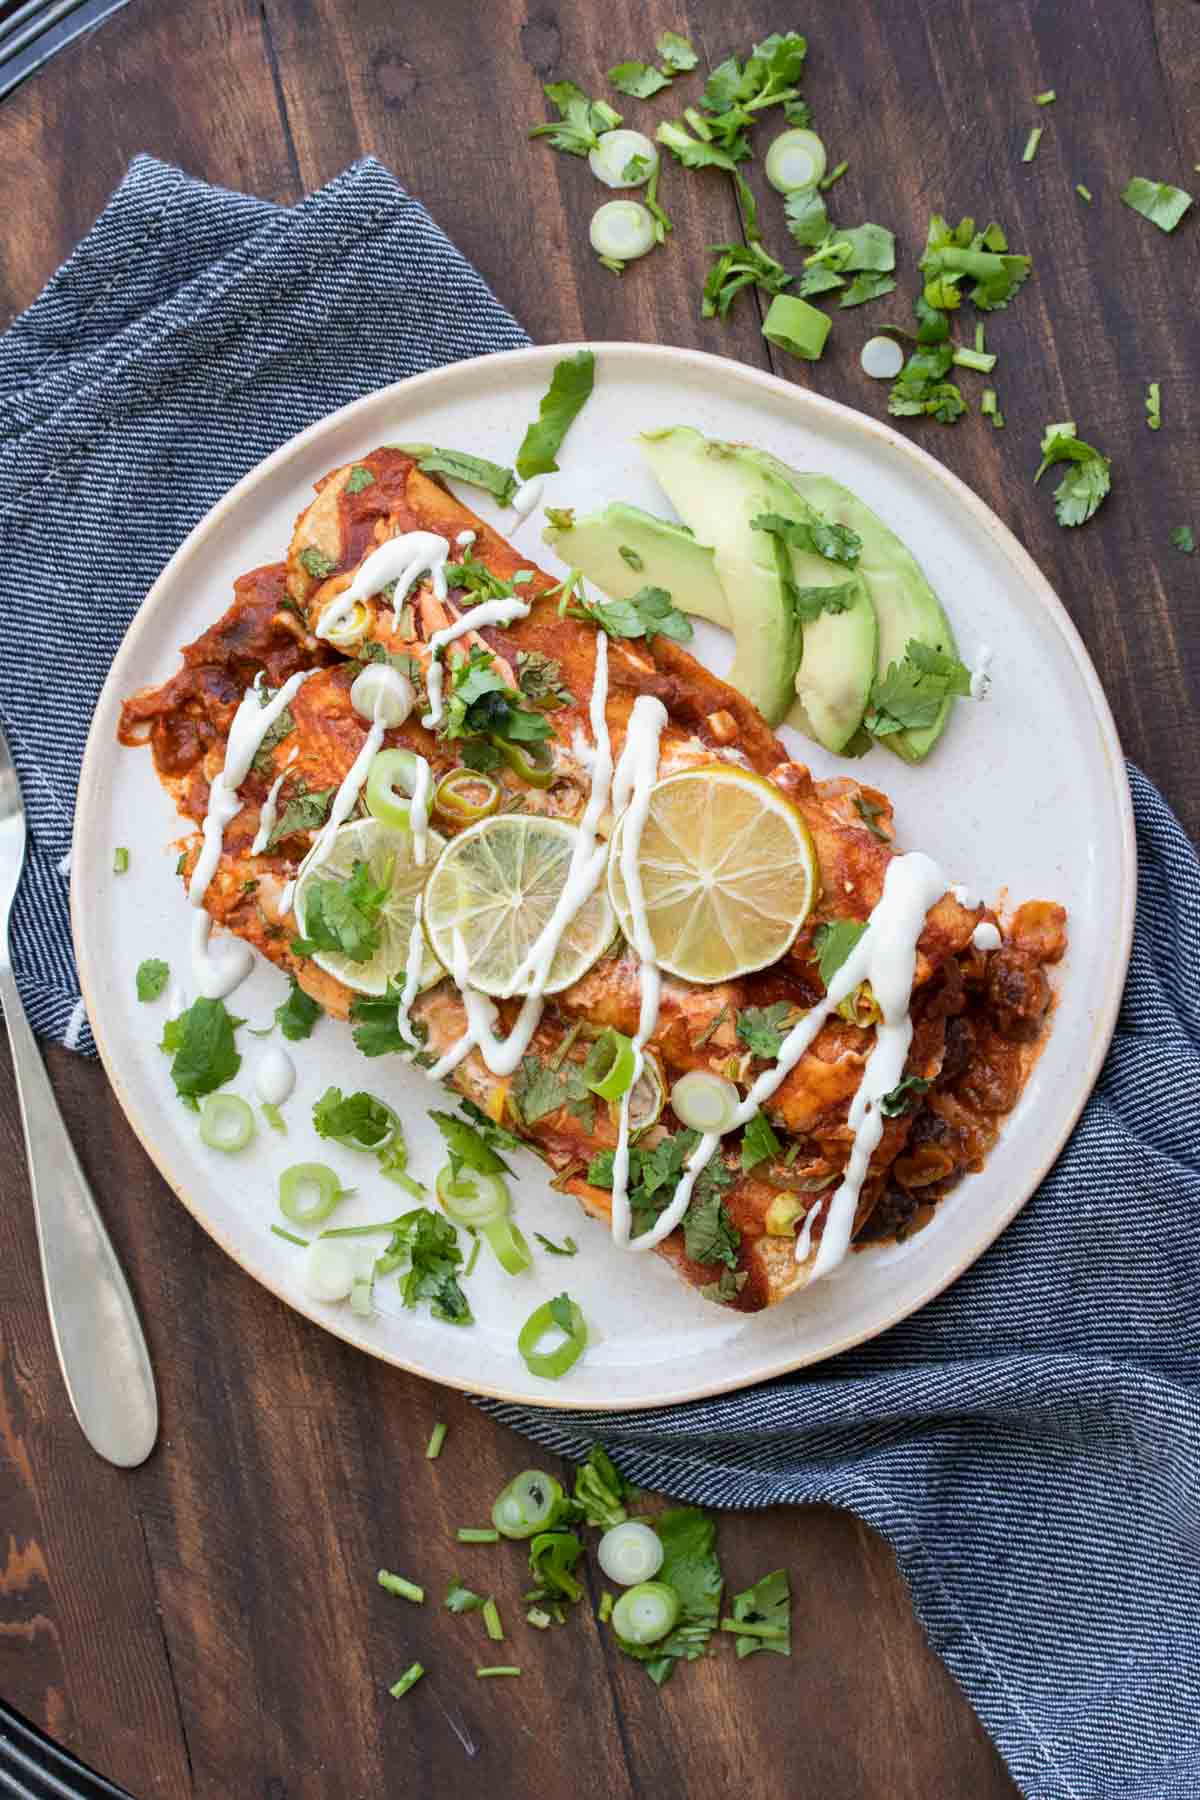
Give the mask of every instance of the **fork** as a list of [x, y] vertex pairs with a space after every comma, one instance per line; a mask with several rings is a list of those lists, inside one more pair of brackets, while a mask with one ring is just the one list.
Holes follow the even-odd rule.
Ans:
[[0, 998], [12, 1053], [28, 1163], [40, 1258], [51, 1329], [70, 1403], [87, 1441], [98, 1454], [122, 1468], [139, 1465], [151, 1453], [158, 1431], [157, 1397], [148, 1350], [130, 1291], [67, 1132], [15, 985], [9, 951], [9, 919], [24, 860], [26, 836], [25, 811], [17, 773], [4, 734], [0, 729]]

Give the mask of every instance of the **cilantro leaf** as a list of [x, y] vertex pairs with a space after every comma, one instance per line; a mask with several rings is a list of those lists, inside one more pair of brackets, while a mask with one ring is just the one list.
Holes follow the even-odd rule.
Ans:
[[918, 1097], [928, 1091], [933, 1081], [913, 1075], [906, 1075], [891, 1091], [882, 1097], [879, 1103], [879, 1109], [883, 1116], [890, 1118], [902, 1116], [911, 1110]]
[[[479, 1125], [445, 1112], [431, 1110], [429, 1116], [437, 1126], [447, 1145], [452, 1176], [456, 1178], [464, 1167], [481, 1174], [512, 1174], [511, 1169], [488, 1141]], [[502, 1148], [515, 1147], [519, 1140], [493, 1126], [494, 1137], [504, 1140]]]
[[678, 1622], [667, 1638], [649, 1646], [636, 1646], [617, 1636], [618, 1645], [625, 1654], [644, 1663], [651, 1678], [660, 1686], [669, 1678], [678, 1661], [699, 1658], [718, 1624], [723, 1578], [715, 1547], [715, 1523], [702, 1510], [691, 1507], [664, 1512], [653, 1522], [664, 1547], [664, 1560], [656, 1578], [673, 1588], [679, 1597], [681, 1609]]
[[244, 1021], [230, 1016], [221, 1000], [201, 997], [175, 1018], [165, 1021], [160, 1048], [173, 1058], [170, 1072], [178, 1096], [194, 1106], [198, 1096], [207, 1095], [234, 1078], [241, 1064], [241, 1057], [235, 1046], [234, 1031]]
[[1196, 550], [1195, 534], [1190, 526], [1184, 525], [1171, 529], [1170, 540], [1175, 548], [1185, 554], [1190, 555], [1194, 554]]
[[539, 1244], [549, 1253], [556, 1256], [572, 1257], [578, 1253], [578, 1246], [573, 1238], [567, 1237], [562, 1245], [557, 1244], [540, 1232], [535, 1230], [534, 1235]]
[[1184, 190], [1167, 183], [1155, 182], [1146, 178], [1134, 177], [1119, 196], [1125, 204], [1167, 232], [1173, 231], [1193, 203], [1193, 197]]
[[313, 1105], [312, 1122], [318, 1135], [357, 1150], [375, 1150], [389, 1139], [397, 1127], [396, 1115], [384, 1102], [362, 1090], [345, 1097], [338, 1087], [331, 1085]]
[[749, 1271], [744, 1270], [734, 1271], [723, 1267], [716, 1281], [704, 1284], [698, 1290], [701, 1297], [719, 1304], [730, 1304], [737, 1298], [749, 1277]]
[[316, 580], [324, 580], [335, 572], [337, 565], [335, 561], [327, 556], [314, 546], [307, 546], [300, 552], [299, 561], [307, 573]]
[[577, 1468], [574, 1485], [574, 1501], [582, 1510], [586, 1524], [597, 1529], [606, 1530], [624, 1521], [627, 1515], [625, 1502], [633, 1497], [636, 1491], [615, 1466], [601, 1445], [595, 1444], [591, 1448], [584, 1463]]
[[895, 290], [896, 282], [893, 276], [877, 272], [864, 271], [856, 276], [848, 289], [839, 302], [840, 308], [848, 308], [869, 302]]
[[607, 71], [607, 79], [620, 92], [634, 98], [647, 99], [671, 85], [671, 77], [652, 66], [632, 59], [615, 65]]
[[1028, 256], [1008, 254], [1005, 234], [994, 222], [981, 232], [976, 232], [973, 218], [965, 218], [953, 229], [941, 215], [931, 215], [925, 251], [919, 265], [925, 278], [924, 297], [931, 306], [951, 310], [961, 303], [960, 283], [973, 281], [970, 298], [981, 311], [1005, 307], [1031, 273], [1033, 261]]
[[754, 45], [744, 65], [739, 65], [736, 57], [729, 58], [712, 71], [704, 90], [702, 105], [709, 112], [720, 115], [739, 109], [751, 114], [798, 98], [799, 90], [796, 84], [802, 76], [807, 46], [805, 38], [797, 33], [775, 34]]
[[872, 802], [864, 792], [860, 791], [854, 795], [854, 805], [867, 829], [878, 841], [888, 844], [892, 841], [890, 835], [877, 824], [879, 817], [888, 815], [888, 806]]
[[659, 634], [679, 642], [690, 642], [694, 630], [689, 619], [675, 608], [670, 593], [659, 587], [645, 586], [626, 600], [600, 600], [586, 605], [586, 614], [611, 637], [645, 638], [648, 643]]
[[1080, 525], [1093, 515], [1111, 488], [1110, 459], [1075, 436], [1074, 421], [1047, 425], [1041, 442], [1042, 458], [1034, 478], [1038, 482], [1047, 468], [1058, 461], [1067, 461], [1072, 465], [1055, 491], [1055, 509], [1058, 522], [1065, 527]]
[[656, 49], [661, 62], [665, 68], [673, 73], [685, 73], [695, 68], [699, 59], [696, 52], [687, 38], [670, 29], [661, 32], [656, 42]]
[[266, 847], [268, 853], [295, 834], [315, 830], [325, 823], [336, 789], [332, 788], [310, 792], [301, 780], [297, 786], [281, 817], [271, 831]]
[[797, 1009], [786, 1001], [778, 1001], [766, 1007], [749, 1007], [737, 1012], [736, 1034], [754, 1055], [766, 1060], [777, 1058], [785, 1037], [798, 1016]]
[[818, 926], [813, 939], [819, 975], [827, 991], [834, 977], [855, 948], [868, 927], [864, 921], [846, 918], [832, 920]]
[[556, 472], [559, 466], [555, 459], [568, 429], [592, 392], [595, 378], [595, 360], [593, 352], [585, 349], [559, 361], [555, 367], [549, 388], [539, 404], [539, 417], [528, 426], [517, 457], [516, 466], [518, 475], [524, 481], [535, 475]]
[[565, 153], [583, 157], [596, 147], [600, 134], [621, 125], [621, 115], [603, 101], [592, 101], [571, 81], [544, 84], [544, 92], [560, 115], [560, 121], [535, 127], [529, 134], [531, 138], [547, 137], [551, 147]]
[[297, 955], [310, 956], [317, 950], [331, 951], [357, 963], [367, 962], [380, 947], [381, 933], [378, 922], [381, 909], [390, 892], [390, 878], [375, 886], [367, 864], [360, 860], [354, 863], [351, 878], [345, 883], [330, 879], [313, 879], [304, 897], [304, 937], [293, 940], [292, 949]]
[[684, 1218], [685, 1252], [690, 1259], [701, 1264], [724, 1263], [729, 1269], [736, 1269], [741, 1235], [733, 1223], [721, 1197], [720, 1186], [731, 1184], [733, 1178], [716, 1157], [705, 1170], [706, 1175], [719, 1168], [724, 1179], [705, 1187], [699, 1182]]
[[451, 1582], [445, 1597], [444, 1608], [454, 1614], [461, 1614], [481, 1609], [485, 1603], [485, 1598], [466, 1587], [459, 1577], [454, 1577]]
[[428, 1300], [433, 1317], [454, 1325], [467, 1325], [473, 1322], [470, 1306], [456, 1276], [463, 1259], [458, 1246], [456, 1229], [450, 1221], [422, 1206], [396, 1220], [396, 1228], [386, 1253], [389, 1258], [407, 1255], [410, 1268], [399, 1278], [403, 1303], [407, 1308], [415, 1308], [420, 1300]]
[[352, 468], [345, 487], [345, 493], [356, 494], [375, 484], [375, 477], [371, 470], [362, 464], [355, 464]]
[[751, 519], [751, 528], [775, 535], [790, 547], [853, 567], [857, 565], [862, 549], [861, 538], [849, 527], [827, 521], [814, 509], [809, 509], [797, 520], [778, 513], [763, 513]]
[[415, 459], [419, 470], [426, 473], [439, 474], [488, 492], [502, 505], [509, 505], [519, 485], [512, 470], [487, 459], [463, 452], [420, 443], [409, 443], [393, 446]]
[[355, 1043], [362, 1053], [372, 1057], [395, 1052], [405, 1054], [411, 1052], [411, 1046], [400, 1034], [398, 1023], [400, 992], [389, 988], [388, 993], [379, 997], [360, 995], [353, 996], [350, 1007], [350, 1017], [353, 1028], [352, 1035]]
[[303, 991], [293, 975], [290, 979], [290, 990], [287, 999], [275, 1009], [275, 1017], [285, 1038], [291, 1041], [304, 1041], [310, 1036], [317, 1020], [324, 1014], [322, 1006]]
[[732, 1620], [738, 1623], [752, 1623], [766, 1627], [780, 1635], [768, 1637], [753, 1635], [737, 1636], [736, 1641], [737, 1656], [742, 1659], [761, 1650], [767, 1650], [790, 1657], [790, 1588], [787, 1570], [777, 1570], [765, 1576], [750, 1588], [734, 1596], [732, 1602]]
[[817, 188], [795, 190], [787, 195], [785, 205], [788, 231], [798, 245], [815, 248], [823, 243], [829, 235], [829, 225], [826, 205]]
[[893, 662], [882, 677], [877, 677], [871, 688], [865, 722], [868, 731], [875, 737], [883, 737], [904, 729], [924, 729], [936, 723], [948, 696], [969, 694], [971, 673], [955, 656], [911, 638], [900, 662]]
[[143, 960], [139, 965], [136, 972], [136, 991], [139, 1002], [150, 1002], [160, 997], [166, 987], [169, 977], [169, 965], [164, 961], [152, 958]]
[[537, 1054], [527, 1054], [523, 1059], [514, 1077], [510, 1091], [511, 1102], [527, 1125], [535, 1124], [545, 1117], [561, 1109], [565, 1104], [564, 1088], [559, 1076]]
[[685, 125], [677, 121], [665, 121], [657, 127], [655, 134], [656, 141], [670, 151], [684, 168], [695, 169], [714, 167], [730, 173], [736, 172], [737, 160], [743, 160], [751, 154], [748, 145], [737, 145], [734, 152], [723, 148], [718, 144], [690, 135]]
[[769, 293], [776, 294], [791, 283], [792, 278], [778, 261], [767, 252], [759, 241], [745, 243], [729, 243], [710, 246], [714, 259], [703, 286], [702, 317], [726, 317], [737, 294], [753, 284]]
[[802, 298], [811, 299], [825, 293], [840, 289], [846, 286], [844, 277], [826, 265], [817, 264], [805, 269], [801, 277], [796, 291]]
[[516, 660], [517, 689], [527, 698], [552, 709], [573, 703], [573, 695], [562, 684], [561, 663], [539, 651], [519, 651]]
[[[294, 730], [294, 718], [289, 706], [285, 706], [265, 732], [250, 766], [258, 773], [268, 777], [274, 773], [274, 751], [278, 744]], [[263, 705], [273, 696], [263, 689]]]
[[749, 1122], [744, 1131], [741, 1150], [741, 1165], [744, 1172], [748, 1172], [761, 1162], [778, 1155], [782, 1148], [781, 1142], [764, 1114], [759, 1111]]

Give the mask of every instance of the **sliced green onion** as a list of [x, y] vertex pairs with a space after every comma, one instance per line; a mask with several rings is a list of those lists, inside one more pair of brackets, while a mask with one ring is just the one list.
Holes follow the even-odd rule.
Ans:
[[414, 1662], [395, 1684], [389, 1688], [389, 1694], [394, 1698], [400, 1698], [422, 1678], [425, 1672], [423, 1666], [418, 1662]]
[[261, 1102], [262, 1113], [269, 1127], [276, 1132], [286, 1135], [287, 1131], [286, 1123], [278, 1106], [270, 1102]]
[[974, 348], [976, 352], [982, 353], [986, 351], [985, 330], [984, 322], [980, 321], [975, 324], [974, 343]]
[[819, 181], [818, 186], [823, 191], [827, 191], [848, 172], [849, 162], [844, 160], [839, 163]]
[[255, 1126], [253, 1111], [246, 1101], [233, 1094], [214, 1092], [205, 1097], [200, 1113], [199, 1130], [201, 1139], [208, 1147], [231, 1154], [244, 1149], [254, 1136]]
[[765, 170], [768, 181], [778, 192], [786, 194], [816, 186], [826, 172], [827, 158], [824, 143], [815, 132], [802, 128], [787, 129], [776, 137], [768, 149], [765, 160]]
[[647, 1049], [643, 1055], [643, 1069], [630, 1094], [629, 1109], [629, 1128], [632, 1137], [646, 1130], [657, 1121], [666, 1103], [667, 1091], [665, 1074], [656, 1053]]
[[479, 1227], [505, 1272], [511, 1275], [520, 1274], [532, 1265], [533, 1258], [527, 1241], [520, 1229], [508, 1217], [491, 1221]]
[[503, 1536], [516, 1540], [527, 1539], [549, 1528], [565, 1509], [562, 1485], [552, 1476], [542, 1471], [530, 1469], [522, 1472], [505, 1487], [497, 1498], [492, 1509], [493, 1524]]
[[1146, 400], [1146, 421], [1149, 428], [1156, 431], [1160, 429], [1162, 421], [1161, 412], [1161, 387], [1159, 382], [1155, 381], [1148, 384]]
[[482, 1610], [484, 1624], [489, 1638], [494, 1641], [501, 1641], [505, 1636], [499, 1612], [494, 1598], [489, 1597], [486, 1601]]
[[507, 1184], [499, 1174], [483, 1173], [464, 1167], [456, 1177], [452, 1172], [451, 1165], [447, 1164], [439, 1171], [435, 1181], [437, 1197], [447, 1215], [454, 1223], [474, 1228], [479, 1228], [508, 1214], [511, 1202]]
[[953, 352], [952, 361], [955, 365], [966, 367], [979, 372], [990, 373], [998, 360], [995, 353], [980, 352], [969, 347], [959, 346]]
[[592, 218], [589, 235], [591, 244], [597, 255], [627, 262], [642, 257], [655, 247], [656, 240], [654, 218], [645, 206], [635, 201], [621, 200], [606, 203], [599, 207]]
[[1055, 90], [1051, 89], [1038, 94], [1034, 97], [1035, 105], [1044, 106], [1053, 103], [1057, 98]]
[[472, 1274], [476, 1265], [481, 1248], [482, 1241], [477, 1232], [468, 1227], [471, 1232], [472, 1242], [468, 1258], [463, 1273], [465, 1278]]
[[550, 1615], [540, 1608], [530, 1608], [525, 1615], [526, 1622], [540, 1630], [546, 1630], [553, 1622]]
[[671, 1106], [682, 1124], [694, 1130], [723, 1133], [733, 1128], [742, 1097], [733, 1082], [708, 1070], [692, 1070], [681, 1076], [671, 1089]]
[[319, 1238], [308, 1245], [304, 1275], [305, 1291], [313, 1298], [329, 1302], [344, 1300], [351, 1292], [358, 1271], [354, 1251], [349, 1245], [324, 1238]]
[[636, 1055], [631, 1039], [611, 1027], [598, 1039], [589, 1054], [583, 1072], [585, 1083], [592, 1093], [605, 1100], [618, 1101], [633, 1084], [636, 1065]]
[[425, 1453], [427, 1460], [434, 1460], [439, 1456], [447, 1435], [448, 1427], [444, 1422], [437, 1422], [433, 1429]]
[[1089, 205], [1092, 203], [1093, 197], [1091, 192], [1084, 183], [1077, 183], [1075, 189], [1076, 193]]
[[763, 1623], [741, 1622], [731, 1617], [720, 1620], [720, 1629], [726, 1632], [735, 1633], [742, 1636], [752, 1636], [764, 1641], [783, 1641], [789, 1637], [788, 1628]]
[[[517, 1347], [530, 1373], [546, 1379], [559, 1379], [571, 1369], [582, 1354], [587, 1345], [587, 1327], [580, 1307], [566, 1296], [561, 1296], [558, 1301], [549, 1302], [536, 1309], [519, 1332]], [[550, 1351], [542, 1351], [537, 1347], [551, 1332], [563, 1332], [562, 1341]], [[569, 1330], [554, 1314], [565, 1299]]]
[[817, 360], [821, 355], [832, 323], [828, 315], [799, 297], [776, 294], [764, 318], [761, 329], [762, 335], [778, 347], [805, 360]]
[[500, 1533], [496, 1529], [488, 1528], [458, 1528], [456, 1535], [457, 1541], [465, 1544], [490, 1543], [499, 1542]]
[[381, 822], [395, 829], [409, 830], [410, 810], [407, 800], [416, 789], [417, 759], [411, 751], [390, 748], [376, 754], [369, 767], [365, 795], [368, 812]]
[[435, 789], [432, 804], [433, 810], [458, 823], [472, 823], [489, 816], [499, 808], [502, 796], [500, 786], [490, 774], [459, 766], [444, 776]]
[[991, 418], [993, 428], [1002, 428], [1005, 423], [1004, 417], [998, 406], [997, 391], [991, 388], [985, 388], [981, 396], [981, 413]]
[[349, 1190], [343, 1189], [335, 1172], [326, 1165], [318, 1163], [301, 1163], [284, 1170], [279, 1179], [279, 1206], [285, 1217], [292, 1223], [307, 1226], [321, 1222], [329, 1216]]
[[680, 1599], [675, 1589], [665, 1583], [651, 1581], [631, 1587], [616, 1600], [612, 1616], [613, 1627], [620, 1637], [636, 1645], [653, 1644], [667, 1636], [675, 1626], [680, 1612]]
[[415, 704], [415, 691], [412, 680], [387, 664], [371, 662], [361, 669], [350, 689], [351, 706], [363, 718], [372, 722], [378, 721], [386, 728], [394, 728], [404, 723], [410, 715]]
[[309, 1248], [309, 1240], [300, 1237], [273, 1223], [269, 1228], [272, 1233], [294, 1245], [305, 1248]]
[[874, 336], [865, 343], [860, 354], [861, 366], [866, 374], [875, 379], [893, 379], [899, 374], [905, 360], [903, 349], [896, 340], [883, 336]]
[[374, 1311], [373, 1300], [374, 1273], [369, 1272], [364, 1274], [357, 1274], [353, 1280], [349, 1296], [351, 1311], [358, 1317], [371, 1317]]
[[480, 1667], [476, 1669], [477, 1678], [503, 1677], [510, 1676], [520, 1676], [522, 1672], [520, 1666], [494, 1666], [490, 1667]]
[[1022, 162], [1028, 164], [1034, 160], [1043, 132], [1043, 128], [1039, 126], [1031, 129], [1022, 154]]
[[606, 1590], [602, 1594], [597, 1616], [600, 1622], [608, 1622], [611, 1618], [614, 1606], [614, 1596]]
[[651, 1581], [663, 1564], [664, 1548], [658, 1533], [651, 1526], [639, 1521], [627, 1520], [610, 1528], [600, 1539], [597, 1553], [600, 1566], [605, 1575], [624, 1588]]
[[[640, 132], [632, 129], [615, 129], [601, 134], [588, 156], [589, 168], [595, 177], [610, 188], [619, 189], [642, 186], [658, 165], [658, 151], [652, 140]], [[634, 158], [642, 158], [644, 166], [632, 181], [626, 172]]]
[[113, 873], [122, 875], [128, 871], [130, 863], [130, 854], [128, 849], [124, 847], [116, 847], [113, 853]]
[[377, 1584], [390, 1593], [416, 1604], [424, 1604], [425, 1592], [422, 1587], [384, 1569], [377, 1571]]
[[493, 732], [489, 737], [489, 741], [513, 771], [528, 785], [544, 789], [551, 787], [555, 777], [552, 752], [542, 744], [513, 742]]

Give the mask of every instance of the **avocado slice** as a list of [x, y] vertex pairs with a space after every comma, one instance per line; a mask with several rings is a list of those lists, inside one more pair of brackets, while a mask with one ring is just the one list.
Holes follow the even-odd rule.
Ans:
[[[858, 568], [866, 581], [874, 606], [879, 628], [878, 667], [881, 674], [904, 657], [907, 644], [913, 638], [956, 657], [957, 649], [947, 616], [915, 558], [897, 535], [854, 493], [827, 475], [795, 471], [792, 477], [799, 492], [829, 520], [846, 525], [857, 533], [863, 542]], [[911, 764], [923, 760], [943, 732], [954, 700], [948, 696], [932, 726], [890, 734], [878, 740]]]
[[731, 626], [729, 605], [716, 573], [713, 551], [681, 527], [624, 502], [613, 502], [599, 512], [575, 519], [571, 525], [549, 525], [542, 536], [574, 568], [611, 598], [628, 599], [645, 586], [658, 586], [668, 591], [679, 610], [727, 628]]
[[[840, 752], [861, 724], [876, 668], [877, 627], [868, 588], [855, 571], [813, 553], [787, 549], [770, 533], [754, 530], [750, 522], [762, 512], [776, 512], [800, 521], [813, 511], [797, 489], [791, 471], [777, 459], [752, 447], [703, 438], [694, 428], [676, 427], [642, 435], [641, 442], [653, 472], [684, 522], [713, 547], [716, 573], [728, 598], [736, 644], [735, 662], [727, 678], [753, 701], [771, 724], [779, 723], [791, 710], [793, 723], [833, 752]], [[788, 593], [788, 579], [801, 587], [851, 586], [850, 605], [839, 614], [824, 613], [801, 629]]]

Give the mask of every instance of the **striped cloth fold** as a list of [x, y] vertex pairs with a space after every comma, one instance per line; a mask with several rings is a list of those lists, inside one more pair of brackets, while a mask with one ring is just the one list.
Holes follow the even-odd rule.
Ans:
[[[1140, 856], [1138, 927], [1120, 1024], [1098, 1087], [1057, 1167], [1013, 1226], [951, 1290], [880, 1339], [809, 1371], [737, 1394], [636, 1415], [572, 1414], [480, 1403], [550, 1448], [575, 1456], [601, 1436], [633, 1479], [650, 1488], [720, 1507], [820, 1501], [853, 1510], [893, 1543], [926, 1631], [987, 1725], [1023, 1792], [1040, 1800], [1200, 1800], [1200, 1421], [1195, 1343], [1200, 1306], [1200, 869], [1185, 836], [1151, 783], [1131, 768]], [[16, 977], [37, 1031], [91, 1053], [70, 944], [66, 884], [74, 794], [87, 726], [111, 658], [142, 597], [187, 532], [236, 480], [294, 432], [364, 392], [416, 372], [529, 341], [423, 210], [376, 161], [364, 161], [291, 210], [208, 186], [141, 156], [88, 237], [31, 308], [0, 339], [0, 612], [6, 626], [0, 709], [24, 785], [32, 843], [13, 924]]]

